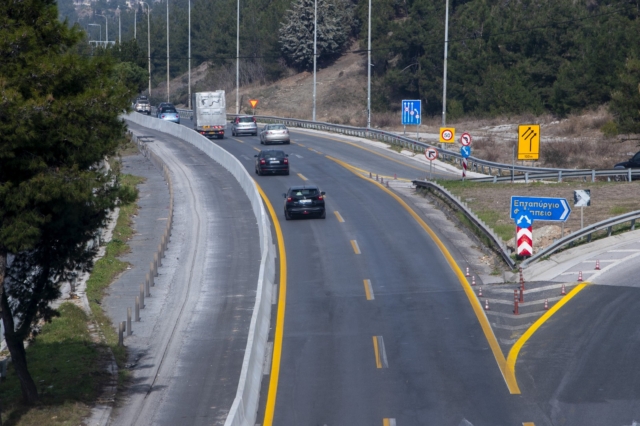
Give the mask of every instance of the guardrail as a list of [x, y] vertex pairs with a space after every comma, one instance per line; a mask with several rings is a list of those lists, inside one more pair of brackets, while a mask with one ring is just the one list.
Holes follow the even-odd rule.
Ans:
[[261, 260], [254, 307], [247, 338], [247, 344], [244, 356], [236, 395], [225, 422], [225, 426], [254, 426], [257, 415], [263, 366], [265, 357], [271, 316], [271, 296], [276, 270], [270, 219], [267, 214], [253, 179], [239, 160], [222, 148], [198, 133], [184, 126], [179, 126], [150, 116], [134, 113], [128, 115], [127, 119], [143, 126], [153, 128], [176, 137], [194, 145], [229, 171], [239, 183], [249, 199], [257, 222], [260, 240]]
[[[416, 150], [431, 147], [437, 147], [439, 151], [439, 158], [457, 163], [462, 163], [462, 155], [458, 152], [440, 148], [435, 144], [431, 144], [409, 138], [398, 134], [377, 129], [365, 128], [315, 121], [269, 116], [255, 115], [256, 119], [262, 122], [282, 123], [290, 127], [295, 127], [335, 132], [351, 136], [371, 138], [409, 149]], [[574, 171], [580, 169], [569, 169], [534, 167], [493, 162], [470, 156], [467, 160], [469, 170], [492, 175], [495, 171], [499, 177], [505, 172], [510, 173], [514, 171], [519, 173], [532, 172], [553, 172], [553, 173]], [[192, 110], [184, 109], [177, 109], [182, 118], [188, 119], [192, 118]], [[228, 119], [236, 118], [237, 114], [227, 114]]]
[[609, 237], [613, 231], [613, 226], [629, 222], [631, 230], [635, 230], [635, 223], [636, 219], [640, 218], [640, 210], [636, 210], [622, 215], [607, 219], [585, 227], [562, 238], [557, 240], [549, 246], [523, 261], [520, 265], [524, 268], [542, 258], [550, 255], [564, 247], [575, 242], [577, 240], [586, 237], [588, 242], [591, 242], [593, 232], [607, 229]]
[[443, 195], [449, 202], [454, 204], [454, 207], [460, 210], [465, 216], [469, 220], [488, 238], [492, 241], [493, 248], [498, 252], [508, 266], [512, 269], [516, 269], [516, 262], [510, 257], [511, 253], [502, 239], [457, 197], [440, 185], [436, 183], [428, 181], [414, 180], [413, 184], [421, 188], [425, 188], [431, 191], [436, 191]]
[[468, 181], [479, 182], [491, 182], [495, 183], [499, 182], [520, 181], [527, 183], [531, 180], [554, 179], [561, 183], [564, 178], [590, 178], [591, 182], [595, 182], [597, 177], [604, 177], [613, 178], [617, 181], [626, 181], [631, 182], [634, 177], [640, 177], [640, 169], [611, 169], [607, 170], [560, 170], [556, 172], [542, 172], [538, 173], [526, 172], [523, 174], [512, 176], [499, 176], [476, 178], [469, 178]]

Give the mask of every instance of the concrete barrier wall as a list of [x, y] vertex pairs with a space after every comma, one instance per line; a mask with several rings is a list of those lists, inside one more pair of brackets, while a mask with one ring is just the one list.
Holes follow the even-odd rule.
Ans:
[[261, 261], [256, 296], [237, 392], [224, 426], [254, 426], [256, 421], [263, 367], [268, 336], [271, 311], [271, 294], [275, 277], [275, 251], [272, 238], [270, 221], [252, 177], [235, 157], [200, 134], [186, 127], [133, 112], [123, 118], [146, 127], [152, 128], [179, 138], [197, 147], [230, 172], [240, 184], [250, 201], [258, 224], [261, 254]]

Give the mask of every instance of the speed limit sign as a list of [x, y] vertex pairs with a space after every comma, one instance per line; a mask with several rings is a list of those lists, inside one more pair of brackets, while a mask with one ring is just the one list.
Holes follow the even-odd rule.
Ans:
[[437, 149], [430, 147], [425, 149], [425, 156], [429, 161], [433, 161], [437, 159], [438, 157], [438, 153]]
[[442, 127], [444, 128], [440, 128], [440, 142], [443, 143], [454, 143], [455, 135], [455, 128], [447, 127]]

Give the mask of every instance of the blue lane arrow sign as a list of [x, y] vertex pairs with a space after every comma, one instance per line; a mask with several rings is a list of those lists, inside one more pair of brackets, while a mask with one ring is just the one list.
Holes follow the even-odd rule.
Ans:
[[510, 217], [515, 221], [518, 226], [525, 227], [531, 226], [534, 220], [553, 221], [565, 222], [569, 217], [571, 210], [566, 199], [560, 198], [537, 197], [515, 196], [511, 197]]
[[471, 147], [469, 146], [462, 146], [460, 150], [461, 156], [464, 158], [468, 158], [471, 154]]
[[421, 100], [402, 100], [402, 125], [421, 125]]

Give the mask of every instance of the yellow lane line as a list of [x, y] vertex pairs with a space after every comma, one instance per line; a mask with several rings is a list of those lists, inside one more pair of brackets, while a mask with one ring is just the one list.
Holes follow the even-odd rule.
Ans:
[[396, 426], [396, 420], [393, 418], [384, 418], [383, 421], [383, 426]]
[[372, 289], [371, 282], [369, 279], [365, 279], [364, 281], [363, 279], [364, 284], [366, 299], [369, 300], [374, 300], [373, 290]]
[[358, 244], [356, 240], [350, 240], [350, 242], [355, 253], [356, 254], [361, 254]]
[[396, 200], [418, 223], [434, 241], [442, 253], [461, 284], [476, 315], [509, 390], [511, 394], [521, 394], [515, 376], [515, 372], [513, 368], [508, 368], [506, 360], [484, 311], [480, 303], [462, 271], [455, 261], [453, 257], [442, 242], [435, 233], [411, 207], [395, 193], [388, 189], [378, 182], [369, 180], [360, 174], [349, 164], [337, 159], [327, 156], [327, 158], [341, 165], [363, 179], [367, 180], [376, 185]]
[[253, 147], [253, 149], [259, 152], [261, 151], [259, 148]]
[[338, 211], [334, 211], [334, 213], [336, 216], [339, 222], [344, 222], [344, 220], [341, 215], [340, 215]]
[[[392, 176], [380, 175], [377, 176], [384, 178], [388, 180], [397, 180], [407, 182], [412, 182], [412, 180], [410, 179], [402, 178], [392, 179], [394, 178]], [[371, 173], [363, 169], [357, 168], [356, 166], [350, 165], [352, 167], [356, 170], [363, 174], [366, 178]], [[372, 178], [375, 179], [375, 178], [372, 174]]]
[[243, 141], [236, 138], [230, 138], [233, 140], [240, 143], [244, 143]]
[[307, 181], [308, 179], [300, 173], [297, 173], [297, 174], [302, 180]]
[[532, 422], [525, 422], [524, 421], [523, 426], [534, 426], [536, 425]]
[[578, 285], [574, 288], [565, 296], [555, 304], [543, 315], [527, 329], [525, 333], [521, 336], [511, 348], [507, 358], [507, 368], [510, 370], [515, 371], [515, 366], [520, 350], [527, 341], [540, 327], [544, 323], [563, 306], [574, 297], [588, 285], [591, 283], [585, 282]]
[[287, 266], [285, 245], [280, 224], [274, 209], [268, 198], [256, 181], [256, 186], [270, 214], [276, 234], [280, 261], [279, 266], [280, 277], [279, 284], [280, 288], [278, 302], [275, 332], [274, 337], [271, 371], [267, 399], [263, 424], [265, 426], [272, 426], [275, 408], [279, 377], [282, 349], [287, 285]]
[[302, 147], [305, 147], [305, 145], [302, 145], [304, 144], [298, 142], [297, 144]]
[[379, 349], [378, 344], [378, 336], [373, 336], [372, 338], [373, 340], [374, 352], [376, 364], [376, 368], [381, 369], [382, 367], [382, 363], [380, 357]]

